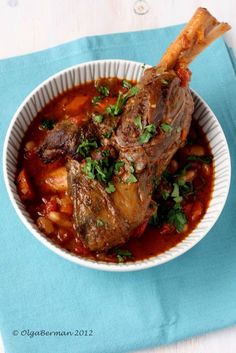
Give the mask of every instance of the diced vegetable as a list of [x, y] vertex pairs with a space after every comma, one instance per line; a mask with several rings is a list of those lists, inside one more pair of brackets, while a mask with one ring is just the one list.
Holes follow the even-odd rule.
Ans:
[[34, 192], [29, 180], [28, 176], [25, 169], [22, 169], [19, 174], [17, 180], [18, 185], [18, 189], [21, 199], [25, 201], [26, 200], [30, 200], [34, 198]]
[[72, 116], [79, 113], [84, 107], [87, 103], [89, 99], [89, 96], [87, 95], [78, 95], [74, 97], [72, 101], [68, 102], [70, 103], [66, 105], [65, 109], [66, 113]]
[[187, 146], [183, 148], [184, 152], [189, 156], [193, 155], [196, 156], [204, 156], [205, 152], [205, 150], [203, 146], [197, 145], [193, 145], [191, 146]]
[[60, 198], [60, 212], [65, 213], [69, 215], [72, 215], [73, 211], [73, 205], [71, 200], [69, 196], [65, 195], [64, 197]]
[[181, 140], [183, 143], [186, 139], [188, 134], [188, 130], [184, 128], [183, 128], [181, 132]]
[[65, 167], [61, 167], [49, 172], [45, 175], [45, 179], [46, 189], [51, 191], [58, 192], [67, 191], [67, 186], [68, 188], [67, 181], [67, 172]]
[[51, 235], [55, 230], [55, 228], [53, 224], [48, 218], [44, 217], [39, 217], [37, 220], [37, 224], [40, 230], [47, 235]]

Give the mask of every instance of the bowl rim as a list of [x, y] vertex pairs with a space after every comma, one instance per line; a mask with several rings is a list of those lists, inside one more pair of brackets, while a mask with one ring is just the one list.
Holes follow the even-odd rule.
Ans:
[[[178, 249], [178, 246], [186, 241], [190, 237], [192, 233], [202, 222], [207, 212], [206, 213], [191, 233], [187, 235], [184, 239], [173, 247], [160, 254], [151, 257], [146, 259], [133, 262], [119, 263], [110, 263], [102, 261], [98, 261], [84, 258], [69, 252], [53, 243], [48, 239], [39, 230], [34, 229], [24, 214], [23, 214], [18, 206], [12, 190], [8, 176], [7, 167], [7, 155], [11, 133], [22, 109], [32, 96], [44, 86], [61, 75], [65, 74], [74, 69], [82, 69], [88, 65], [96, 63], [104, 64], [109, 62], [112, 63], [127, 63], [133, 65], [144, 65], [140, 62], [120, 59], [106, 59], [102, 60], [93, 60], [68, 67], [52, 75], [43, 81], [32, 90], [24, 99], [15, 112], [11, 120], [6, 133], [3, 148], [3, 175], [5, 184], [11, 203], [19, 218], [32, 235], [50, 250], [65, 259], [82, 266], [93, 269], [114, 272], [128, 272], [142, 270], [158, 266], [176, 258], [182, 255], [188, 251], [207, 235], [217, 221], [224, 208], [229, 192], [231, 180], [231, 161], [229, 149], [225, 135], [220, 123], [211, 109], [201, 96], [192, 89], [190, 88], [191, 92], [207, 109], [217, 124], [225, 149], [225, 153], [227, 156], [227, 163], [228, 177], [225, 183], [225, 196], [223, 200], [221, 200], [221, 205], [210, 224], [195, 241], [193, 239], [191, 244], [187, 244], [184, 249]], [[172, 253], [165, 258], [159, 259], [160, 255], [164, 255], [167, 251]], [[212, 196], [207, 211], [210, 209], [213, 198]], [[152, 66], [145, 64], [146, 69], [147, 68]], [[173, 251], [177, 248], [178, 252]], [[21, 202], [23, 206], [25, 205]]]

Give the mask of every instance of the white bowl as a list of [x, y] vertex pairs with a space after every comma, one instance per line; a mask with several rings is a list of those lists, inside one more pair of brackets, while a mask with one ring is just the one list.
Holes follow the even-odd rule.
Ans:
[[203, 218], [194, 230], [183, 240], [175, 246], [162, 254], [140, 261], [119, 264], [100, 262], [77, 256], [61, 248], [53, 243], [41, 233], [30, 217], [18, 195], [16, 186], [14, 182], [15, 178], [18, 154], [21, 142], [29, 125], [40, 110], [52, 99], [70, 88], [88, 81], [94, 80], [100, 77], [116, 77], [139, 81], [143, 71], [143, 63], [120, 60], [103, 60], [85, 63], [74, 66], [60, 72], [46, 80], [30, 93], [20, 106], [13, 117], [5, 139], [3, 165], [4, 177], [8, 193], [11, 201], [19, 217], [31, 233], [40, 241], [51, 250], [66, 259], [81, 265], [99, 270], [116, 271], [131, 271], [144, 269], [159, 265], [171, 260], [184, 253], [200, 241], [210, 230], [220, 215], [224, 206], [228, 193], [230, 184], [231, 168], [229, 151], [223, 131], [217, 119], [212, 111], [199, 95], [192, 91], [195, 104], [195, 109], [193, 118], [199, 122], [208, 138], [214, 159], [215, 174], [214, 187], [212, 198], [206, 213]]

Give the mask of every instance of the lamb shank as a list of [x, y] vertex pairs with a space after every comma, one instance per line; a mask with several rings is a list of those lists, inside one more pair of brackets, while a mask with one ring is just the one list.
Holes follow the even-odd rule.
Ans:
[[[79, 127], [69, 122], [58, 123], [45, 139], [38, 151], [41, 158], [46, 164], [63, 156], [68, 156], [67, 168], [69, 193], [73, 201], [74, 224], [78, 235], [86, 247], [93, 251], [106, 251], [111, 248], [125, 243], [130, 237], [142, 234], [151, 216], [157, 210], [152, 198], [155, 179], [161, 176], [173, 156], [180, 147], [184, 145], [190, 127], [194, 106], [193, 100], [188, 86], [191, 74], [187, 67], [195, 57], [213, 41], [231, 28], [227, 23], [219, 23], [205, 8], [199, 8], [175, 41], [169, 47], [158, 65], [149, 69], [145, 70], [140, 82], [125, 95], [120, 94], [115, 105], [105, 112], [102, 124], [95, 124], [92, 119], [84, 126]], [[85, 138], [99, 142], [100, 149], [92, 150], [90, 156], [77, 158], [78, 147]], [[110, 155], [109, 159], [103, 155], [104, 150], [109, 151]], [[104, 132], [110, 130], [109, 139]], [[104, 167], [108, 173], [104, 175]], [[97, 142], [93, 145], [98, 147]]]

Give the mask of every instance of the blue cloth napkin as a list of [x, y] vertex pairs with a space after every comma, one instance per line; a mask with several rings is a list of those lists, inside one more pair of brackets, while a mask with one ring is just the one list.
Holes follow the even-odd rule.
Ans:
[[[217, 116], [225, 132], [231, 150], [233, 179], [227, 203], [221, 216], [212, 230], [200, 243], [184, 255], [162, 266], [143, 271], [130, 273], [107, 273], [84, 268], [63, 259], [50, 251], [34, 238], [19, 220], [9, 200], [1, 173], [0, 230], [1, 237], [0, 256], [0, 325], [5, 347], [7, 353], [123, 353], [146, 347], [165, 344], [236, 323], [236, 187], [235, 182], [236, 160], [235, 148], [236, 134], [236, 84], [235, 73], [223, 40], [218, 40], [193, 62], [191, 69], [193, 73], [191, 86], [205, 99]], [[0, 138], [1, 148], [9, 122], [17, 107], [28, 93], [47, 77], [68, 66], [94, 59], [113, 58], [129, 59], [151, 64], [157, 63], [167, 46], [179, 34], [180, 26], [171, 28], [84, 38], [42, 52], [0, 61]], [[87, 330], [87, 335], [80, 336], [81, 330]], [[75, 335], [65, 335], [67, 331], [75, 332]], [[60, 335], [54, 336], [53, 332], [61, 331]], [[48, 335], [44, 334], [40, 330], [49, 331]]]

